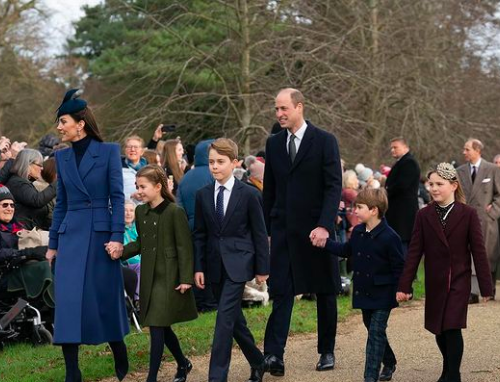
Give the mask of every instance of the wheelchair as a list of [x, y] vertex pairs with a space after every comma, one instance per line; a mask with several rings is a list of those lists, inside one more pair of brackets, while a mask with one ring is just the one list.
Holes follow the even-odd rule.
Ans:
[[42, 296], [35, 298], [29, 298], [24, 291], [9, 292], [7, 289], [7, 280], [9, 273], [20, 268], [24, 265], [38, 260], [32, 259], [26, 256], [20, 256], [20, 257], [0, 263], [0, 351], [7, 344], [19, 342], [26, 342], [36, 345], [52, 344], [52, 340], [54, 308], [46, 304]]

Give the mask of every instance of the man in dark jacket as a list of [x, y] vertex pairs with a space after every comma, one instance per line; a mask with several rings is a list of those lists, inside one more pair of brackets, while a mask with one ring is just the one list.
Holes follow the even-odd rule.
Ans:
[[409, 147], [404, 138], [398, 137], [391, 140], [391, 154], [396, 161], [391, 170], [386, 181], [386, 188], [388, 197], [389, 205], [386, 217], [388, 223], [398, 234], [402, 240], [404, 255], [406, 255], [411, 236], [416, 215], [418, 211], [418, 195], [420, 175], [420, 168], [417, 162], [410, 152]]
[[283, 130], [268, 138], [266, 146], [266, 159], [263, 196], [264, 210], [268, 233], [271, 237], [271, 254], [270, 291], [273, 298], [273, 310], [267, 324], [264, 345], [268, 369], [272, 375], [283, 376], [285, 371], [283, 359], [295, 295], [306, 293], [315, 293], [317, 297], [318, 321], [318, 352], [322, 355], [315, 369], [319, 371], [334, 369], [334, 349], [337, 319], [336, 296], [339, 289], [340, 279], [337, 259], [328, 255], [324, 249], [313, 247], [313, 243], [322, 246], [333, 232], [341, 195], [342, 175], [338, 145], [334, 136], [304, 120], [304, 96], [297, 89], [283, 89], [276, 98], [275, 104], [276, 116]]

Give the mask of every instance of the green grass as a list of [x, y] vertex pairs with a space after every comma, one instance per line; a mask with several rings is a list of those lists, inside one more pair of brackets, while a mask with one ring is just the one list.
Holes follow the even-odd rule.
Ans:
[[[18, 344], [7, 347], [0, 355], [0, 382], [47, 382], [64, 380], [64, 363], [60, 347], [54, 346], [47, 346], [35, 347], [25, 344]], [[212, 339], [215, 319], [215, 312], [202, 314], [198, 319], [187, 323], [175, 325], [174, 329], [180, 340], [184, 351], [188, 356], [201, 355], [209, 352]], [[114, 375], [112, 356], [109, 348], [105, 345], [98, 346], [82, 346], [80, 350], [80, 366], [85, 375], [85, 380], [96, 380], [109, 377]], [[295, 304], [292, 321], [291, 335], [316, 332], [316, 307], [314, 302], [301, 300]], [[149, 360], [149, 338], [147, 333], [142, 334], [134, 332], [126, 337], [129, 354], [129, 358], [132, 371], [147, 369]], [[271, 311], [271, 306], [246, 309], [245, 314], [249, 325], [258, 343], [263, 340], [267, 319]], [[349, 315], [360, 312], [352, 309], [350, 297], [338, 297], [338, 303], [339, 321], [345, 320]], [[415, 291], [415, 298], [421, 298], [423, 294], [423, 272], [421, 268], [418, 278], [414, 285]], [[166, 360], [171, 360], [171, 356], [167, 356]]]

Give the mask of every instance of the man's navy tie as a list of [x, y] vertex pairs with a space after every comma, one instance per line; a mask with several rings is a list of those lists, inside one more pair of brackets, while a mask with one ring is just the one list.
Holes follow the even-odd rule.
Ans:
[[216, 204], [216, 208], [215, 213], [218, 221], [222, 226], [222, 224], [224, 217], [224, 193], [225, 187], [220, 185], [219, 190], [217, 195]]

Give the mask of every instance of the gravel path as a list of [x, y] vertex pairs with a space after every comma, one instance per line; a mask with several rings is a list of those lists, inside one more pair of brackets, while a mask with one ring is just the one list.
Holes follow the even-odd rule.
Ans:
[[[366, 340], [366, 330], [362, 324], [360, 315], [356, 315], [339, 324], [337, 337], [336, 352], [337, 363], [335, 371], [321, 372], [313, 371], [318, 358], [316, 351], [316, 340], [314, 335], [298, 335], [289, 339], [285, 358], [286, 366], [286, 376], [281, 378], [266, 375], [265, 382], [282, 382], [363, 381], [364, 359], [364, 348]], [[433, 335], [423, 329], [423, 302], [414, 302], [392, 311], [388, 332], [389, 339], [398, 359], [398, 368], [392, 379], [396, 382], [435, 382], [441, 373], [441, 358]], [[500, 382], [500, 301], [472, 305], [469, 310], [468, 329], [464, 330], [465, 353], [462, 365], [462, 382]], [[249, 368], [241, 353], [237, 349], [233, 353], [229, 382], [245, 382], [249, 375]], [[188, 382], [207, 382], [208, 356], [192, 358], [194, 368], [188, 378]], [[164, 364], [157, 382], [172, 381], [175, 370], [174, 363]], [[145, 381], [146, 373], [135, 373], [126, 380], [135, 381]]]

